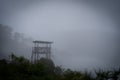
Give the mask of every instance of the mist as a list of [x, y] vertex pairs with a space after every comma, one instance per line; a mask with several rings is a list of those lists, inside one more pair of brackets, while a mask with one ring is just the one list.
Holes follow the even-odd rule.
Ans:
[[26, 56], [26, 58], [30, 59], [30, 54], [28, 53], [31, 53], [32, 44], [31, 41], [32, 43], [32, 38], [28, 37], [25, 37], [24, 34], [19, 33], [17, 32], [13, 32], [13, 29], [11, 27], [4, 25], [0, 24], [0, 34], [1, 32], [0, 37], [0, 59], [6, 58], [4, 59], [9, 59], [9, 56], [12, 54], [16, 54], [18, 56]]
[[[62, 1], [53, 1], [55, 0], [50, 1], [44, 0], [46, 1], [40, 0], [41, 1], [35, 0], [25, 0], [27, 1], [21, 0], [20, 1], [14, 0], [1, 0], [0, 3], [0, 23], [4, 25], [10, 26], [13, 30], [11, 33], [15, 33], [22, 34], [26, 37], [31, 37], [31, 39], [27, 41], [25, 38], [24, 43], [14, 39], [14, 42], [4, 41], [0, 43], [1, 47], [0, 45], [1, 50], [3, 50], [4, 54], [8, 54], [9, 53], [14, 52], [19, 55], [25, 56], [29, 58], [30, 58], [32, 51], [31, 49], [32, 45], [32, 40], [38, 40], [53, 41], [54, 42], [52, 46], [52, 58], [56, 65], [61, 65], [66, 68], [77, 69], [82, 69], [105, 68], [109, 68], [116, 67], [120, 66], [119, 60], [120, 52], [120, 22], [119, 24], [120, 16], [120, 10], [119, 12], [120, 7], [118, 3], [120, 3], [120, 1], [106, 0], [107, 1], [102, 0], [98, 1], [98, 2], [94, 0], [88, 1], [87, 0], [83, 1], [76, 0], [74, 1], [70, 0], [69, 2], [68, 0]], [[0, 38], [3, 39], [1, 36], [6, 36], [4, 31], [1, 35]], [[10, 45], [9, 49], [6, 48]], [[4, 48], [3, 45], [7, 45]], [[17, 45], [12, 45], [15, 43]], [[10, 39], [5, 39], [8, 40]]]

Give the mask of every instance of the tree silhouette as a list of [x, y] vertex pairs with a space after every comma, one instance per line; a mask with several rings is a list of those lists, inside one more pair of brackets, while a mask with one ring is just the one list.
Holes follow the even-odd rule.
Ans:
[[30, 61], [25, 58], [20, 56], [21, 57], [18, 57], [13, 54], [10, 55], [10, 60], [6, 60], [4, 59], [0, 60], [0, 80], [108, 80], [110, 79], [115, 80], [119, 80], [120, 78], [120, 67], [119, 69], [115, 69], [111, 71], [105, 71], [101, 69], [97, 70], [99, 71], [95, 70], [95, 72], [96, 76], [92, 76], [91, 73], [92, 72], [84, 71], [85, 72], [78, 71], [74, 71], [70, 69], [64, 69], [59, 66], [55, 66], [53, 61], [48, 59], [42, 58], [35, 63], [31, 63]]

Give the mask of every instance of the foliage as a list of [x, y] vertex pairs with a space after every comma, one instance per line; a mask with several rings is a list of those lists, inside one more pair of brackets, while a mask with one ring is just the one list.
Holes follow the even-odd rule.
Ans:
[[32, 63], [28, 60], [23, 57], [18, 57], [13, 54], [10, 55], [10, 60], [8, 61], [4, 59], [2, 60], [0, 60], [0, 80], [120, 80], [119, 77], [120, 79], [120, 69], [115, 69], [112, 71], [105, 71], [101, 70], [101, 69], [97, 71], [95, 69], [95, 75], [97, 76], [91, 76], [93, 75], [89, 72], [85, 71], [84, 72], [78, 71], [73, 71], [70, 69], [64, 70], [66, 69], [64, 69], [59, 66], [55, 66], [52, 60], [47, 59], [43, 58], [42, 58], [35, 63]]

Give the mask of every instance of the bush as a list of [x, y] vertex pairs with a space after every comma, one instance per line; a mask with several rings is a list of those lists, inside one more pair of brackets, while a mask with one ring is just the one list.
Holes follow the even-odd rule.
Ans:
[[106, 80], [110, 79], [115, 80], [120, 80], [120, 69], [116, 69], [112, 71], [106, 71], [99, 69], [101, 70], [95, 71], [96, 76], [93, 77], [90, 72], [84, 71], [86, 72], [77, 71], [73, 71], [70, 69], [64, 70], [66, 69], [64, 69], [59, 66], [55, 66], [52, 60], [47, 59], [43, 58], [42, 58], [35, 63], [29, 63], [31, 62], [23, 57], [18, 57], [13, 54], [12, 53], [10, 61], [4, 60], [6, 59], [0, 60], [0, 80]]

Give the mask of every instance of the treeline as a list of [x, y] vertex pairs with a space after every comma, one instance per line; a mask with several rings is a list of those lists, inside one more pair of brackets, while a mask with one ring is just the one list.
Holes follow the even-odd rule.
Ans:
[[5, 59], [0, 60], [0, 80], [120, 80], [120, 69], [115, 69], [111, 71], [104, 71], [102, 70], [94, 71], [95, 73], [94, 77], [90, 72], [85, 71], [85, 72], [78, 71], [74, 71], [69, 69], [64, 69], [59, 66], [55, 66], [52, 60], [47, 59], [43, 58], [42, 58], [35, 63], [30, 63], [32, 62], [23, 57], [18, 57], [13, 54], [12, 54], [9, 56], [9, 60], [5, 60]]

